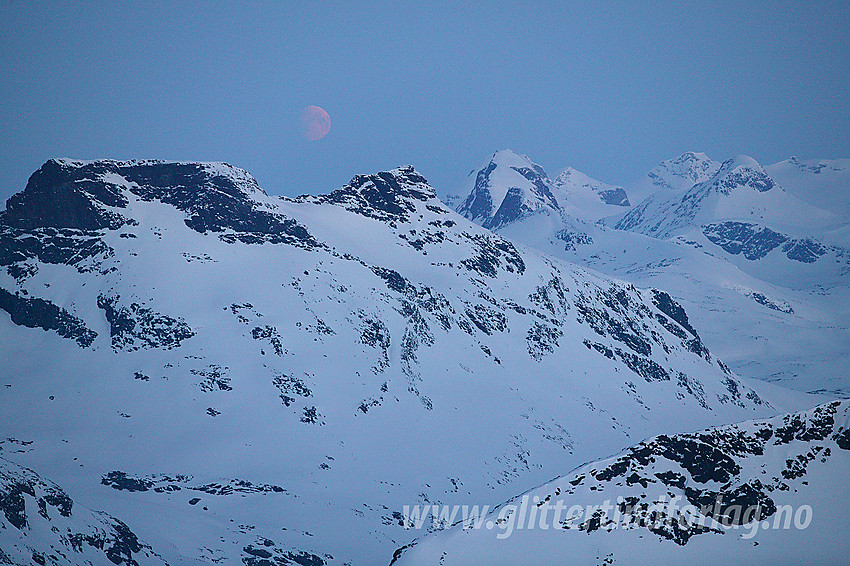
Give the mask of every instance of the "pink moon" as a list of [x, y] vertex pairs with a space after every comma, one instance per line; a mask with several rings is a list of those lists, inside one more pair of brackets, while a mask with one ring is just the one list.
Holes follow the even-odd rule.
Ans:
[[305, 138], [310, 141], [316, 141], [321, 139], [329, 133], [331, 126], [331, 122], [329, 114], [323, 109], [317, 106], [307, 106], [302, 113], [302, 132]]

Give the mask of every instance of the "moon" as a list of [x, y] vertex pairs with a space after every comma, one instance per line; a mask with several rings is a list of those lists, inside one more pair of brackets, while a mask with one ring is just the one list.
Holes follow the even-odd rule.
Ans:
[[329, 133], [331, 126], [331, 122], [329, 114], [321, 107], [311, 105], [305, 108], [302, 113], [302, 132], [305, 138], [310, 141], [316, 141], [321, 139]]

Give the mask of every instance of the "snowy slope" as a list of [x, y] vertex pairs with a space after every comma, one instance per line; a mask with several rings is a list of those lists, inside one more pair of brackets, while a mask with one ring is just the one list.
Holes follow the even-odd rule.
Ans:
[[[498, 234], [564, 259], [631, 282], [638, 286], [666, 289], [683, 305], [709, 347], [738, 373], [805, 391], [820, 390], [842, 395], [850, 394], [850, 382], [845, 368], [850, 364], [850, 289], [842, 280], [847, 269], [839, 263], [822, 259], [817, 263], [789, 262], [785, 256], [779, 257], [778, 266], [770, 267], [771, 258], [752, 261], [743, 256], [731, 256], [707, 240], [700, 243], [684, 238], [661, 240], [635, 233], [616, 230], [554, 215], [541, 214], [503, 228]], [[799, 267], [789, 270], [787, 262]], [[781, 254], [781, 247], [773, 255]]]
[[676, 158], [664, 161], [649, 172], [647, 176], [657, 188], [677, 190], [688, 189], [694, 185], [709, 180], [720, 168], [720, 164], [701, 152], [687, 152]]
[[396, 564], [531, 564], [560, 561], [558, 557], [568, 557], [571, 564], [712, 564], [729, 562], [760, 564], [837, 564], [846, 561], [846, 533], [850, 525], [843, 502], [850, 483], [850, 401], [835, 401], [803, 412], [692, 433], [653, 437], [611, 458], [591, 462], [503, 504], [478, 519], [424, 538], [412, 547], [398, 551]]
[[712, 178], [683, 191], [659, 191], [622, 216], [604, 219], [607, 225], [661, 239], [675, 239], [682, 243], [699, 247], [725, 259], [743, 271], [761, 280], [793, 289], [830, 289], [846, 286], [846, 277], [850, 269], [850, 225], [847, 220], [836, 214], [805, 203], [784, 189], [752, 158], [739, 156], [726, 161]]
[[562, 211], [572, 217], [578, 218], [589, 221], [595, 221], [605, 217], [621, 213], [625, 209], [631, 206], [626, 190], [622, 187], [606, 184], [570, 167], [557, 176], [553, 183], [553, 193], [556, 197]]
[[673, 159], [663, 161], [651, 170], [635, 184], [629, 188], [629, 192], [633, 195], [632, 204], [637, 204], [650, 195], [659, 191], [680, 191], [689, 189], [694, 185], [709, 180], [719, 169], [721, 164], [709, 158], [706, 154], [699, 152], [687, 152]]
[[850, 159], [818, 160], [801, 160], [794, 157], [787, 160], [765, 167], [765, 172], [797, 198], [809, 204], [834, 213], [845, 218], [850, 218]]
[[224, 164], [51, 160], [32, 176], [26, 190], [10, 199], [0, 225], [0, 347], [4, 364], [0, 371], [0, 420], [6, 436], [28, 443], [28, 451], [3, 456], [57, 482], [77, 503], [117, 516], [169, 563], [263, 563], [331, 564], [384, 562], [414, 536], [398, 519], [404, 505], [447, 500], [457, 496], [496, 502], [578, 464], [608, 454], [639, 438], [794, 410], [813, 404], [811, 398], [736, 376], [706, 347], [686, 312], [664, 291], [643, 290], [518, 246], [446, 209], [424, 179], [410, 167], [358, 177], [330, 195], [289, 199], [266, 196], [246, 172]]

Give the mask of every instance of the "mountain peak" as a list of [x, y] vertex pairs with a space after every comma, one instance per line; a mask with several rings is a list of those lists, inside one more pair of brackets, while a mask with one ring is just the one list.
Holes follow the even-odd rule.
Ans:
[[372, 174], [363, 174], [354, 176], [346, 187], [339, 190], [355, 190], [362, 193], [374, 190], [388, 197], [407, 196], [422, 200], [436, 198], [436, 193], [425, 178], [411, 165], [404, 165], [397, 168]]
[[489, 228], [494, 229], [512, 222], [522, 217], [542, 209], [558, 210], [559, 206], [551, 191], [552, 184], [543, 168], [524, 155], [520, 155], [508, 149], [496, 151], [488, 162], [476, 172], [470, 173], [471, 187], [467, 189], [468, 195], [457, 211], [471, 220]]
[[674, 160], [674, 163], [699, 163], [707, 161], [711, 161], [706, 154], [702, 152], [696, 152], [690, 151], [684, 153], [680, 156]]
[[720, 168], [710, 181], [711, 186], [715, 188], [721, 193], [727, 195], [737, 187], [748, 187], [760, 192], [766, 192], [777, 185], [766, 173], [759, 163], [751, 157], [744, 155], [736, 155], [722, 163]]
[[25, 189], [8, 199], [4, 222], [13, 227], [30, 229], [40, 227], [71, 228], [94, 230], [119, 227], [127, 222], [118, 210], [126, 208], [129, 202], [127, 190], [146, 200], [158, 199], [176, 206], [183, 204], [186, 209], [194, 202], [206, 200], [249, 200], [257, 196], [266, 196], [251, 175], [245, 171], [224, 163], [171, 162], [155, 160], [97, 160], [89, 161], [59, 158], [49, 160], [31, 176]]
[[435, 189], [429, 185], [427, 180], [410, 165], [406, 165], [388, 171], [356, 176], [346, 185], [329, 194], [316, 197], [302, 197], [304, 200], [317, 203], [329, 203], [341, 205], [348, 210], [366, 216], [382, 220], [397, 221], [406, 219], [417, 207], [417, 202], [430, 202], [439, 203]]
[[[99, 213], [120, 214], [120, 230], [26, 229], [0, 225], [0, 356], [4, 361], [1, 453], [22, 457], [61, 484], [70, 482], [80, 503], [106, 501], [106, 510], [138, 522], [172, 565], [203, 557], [233, 564], [305, 564], [378, 563], [415, 534], [404, 528], [402, 506], [462, 497], [486, 503], [622, 447], [628, 439], [771, 414], [785, 397], [734, 375], [700, 340], [697, 319], [670, 295], [586, 270], [473, 225], [441, 205], [425, 179], [410, 166], [358, 177], [329, 195], [287, 199], [261, 196], [210, 165], [55, 161], [46, 166], [44, 182], [33, 181], [26, 221], [57, 206], [53, 194], [75, 196]], [[69, 554], [65, 562], [85, 563], [71, 548], [98, 544], [112, 562], [151, 564], [136, 551], [116, 554], [99, 534], [116, 522], [77, 510], [64, 518], [42, 481], [0, 461], [0, 548], [24, 549], [19, 562], [41, 561], [30, 547]], [[550, 182], [527, 165], [495, 166], [486, 177], [495, 184], [501, 174], [526, 206]], [[62, 444], [58, 444], [54, 415], [62, 415]], [[184, 525], [192, 525], [192, 539], [185, 545]], [[550, 220], [546, 210], [532, 220]], [[507, 218], [509, 198], [500, 205]]]
[[583, 173], [577, 170], [570, 166], [569, 166], [556, 177], [554, 182], [557, 184], [562, 184], [566, 182], [570, 179], [576, 177], [582, 180], [589, 177]]
[[686, 152], [676, 158], [663, 161], [648, 173], [653, 185], [660, 188], [676, 190], [687, 189], [696, 184], [707, 180], [719, 170], [720, 164], [710, 159], [704, 152]]
[[128, 202], [126, 197], [114, 187], [97, 180], [98, 176], [93, 169], [100, 169], [99, 162], [84, 162], [65, 159], [50, 159], [31, 175], [24, 190], [9, 198], [3, 218], [4, 223], [14, 227], [27, 229], [45, 227], [89, 229], [116, 228], [124, 224], [123, 217], [107, 208], [125, 208]]
[[799, 226], [821, 224], [830, 221], [828, 213], [807, 205], [790, 195], [768, 175], [756, 160], [746, 155], [737, 155], [723, 162], [710, 178], [687, 189], [676, 191], [658, 191], [624, 216], [616, 220], [615, 227], [622, 230], [632, 230], [656, 237], [665, 238], [720, 221], [739, 221], [745, 219], [749, 222], [774, 223]]
[[850, 159], [845, 158], [831, 159], [801, 159], [797, 157], [792, 157], [787, 160], [765, 167], [765, 172], [784, 189], [801, 200], [811, 205], [828, 210], [844, 218], [850, 218], [850, 193], [847, 189], [850, 185]]
[[235, 233], [228, 236], [245, 242], [278, 241], [310, 246], [317, 244], [304, 228], [274, 211], [278, 205], [257, 184], [253, 177], [243, 170], [222, 162], [176, 162], [153, 160], [106, 160], [88, 161], [65, 159], [51, 159], [31, 176], [25, 189], [8, 200], [2, 223], [16, 229], [67, 228], [87, 230], [117, 229], [125, 225], [138, 223], [132, 217], [135, 201], [157, 201], [169, 205], [186, 214], [185, 225], [198, 232]]
[[533, 161], [526, 155], [517, 153], [510, 149], [503, 149], [495, 152], [489, 162], [508, 167], [527, 167], [534, 170], [541, 176], [547, 176], [542, 167]]
[[761, 165], [753, 158], [747, 155], [742, 154], [738, 154], [724, 161], [721, 165], [721, 169], [725, 169], [743, 167], [748, 167], [754, 169], [761, 169]]

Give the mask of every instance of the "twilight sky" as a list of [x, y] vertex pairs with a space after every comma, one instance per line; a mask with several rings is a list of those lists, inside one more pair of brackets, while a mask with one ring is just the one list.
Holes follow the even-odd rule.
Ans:
[[[850, 157], [850, 2], [704, 2], [490, 2], [450, 8], [446, 2], [197, 2], [43, 2], [0, 0], [0, 200], [24, 188], [28, 176], [50, 157], [131, 158], [226, 161], [249, 170], [268, 192], [288, 195], [328, 192], [356, 175], [412, 163], [443, 193], [460, 185], [467, 173], [500, 148], [528, 154], [552, 175], [569, 165], [605, 182], [628, 183], [662, 160], [692, 149], [719, 160], [744, 152], [766, 165], [796, 155], [802, 158]], [[328, 110], [333, 126], [326, 138], [310, 143], [299, 134], [301, 110], [313, 104]]]

